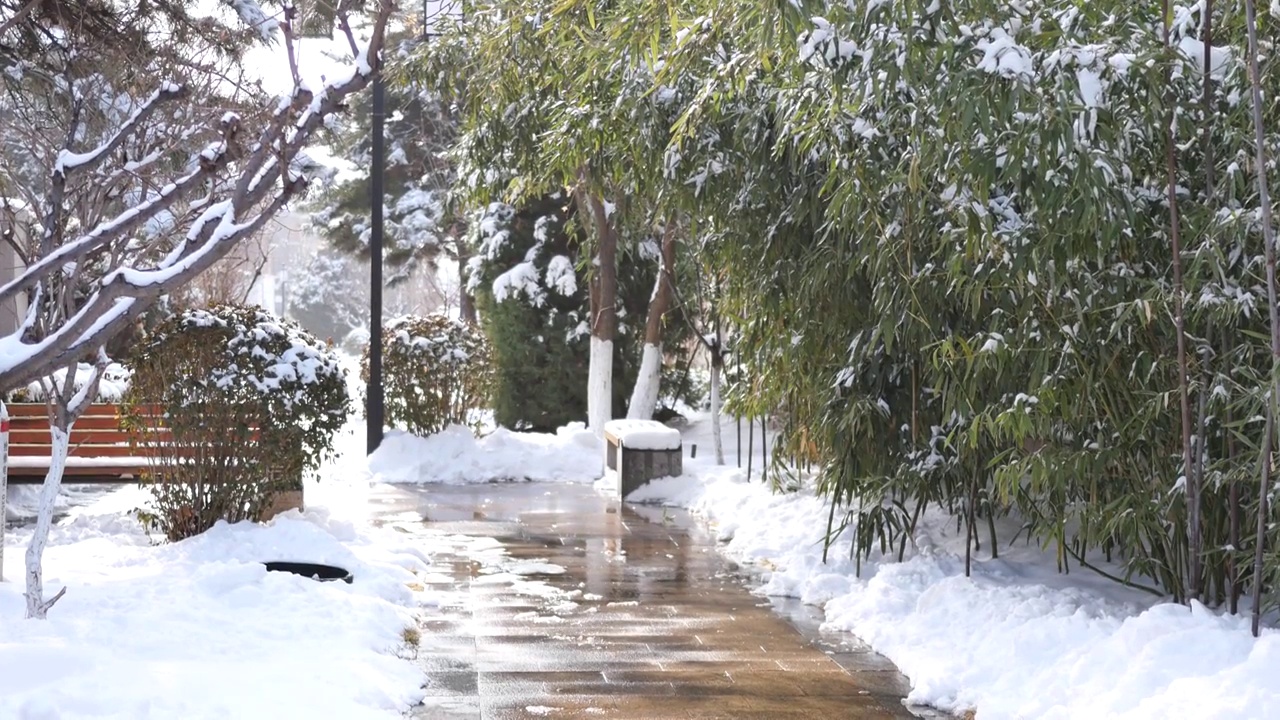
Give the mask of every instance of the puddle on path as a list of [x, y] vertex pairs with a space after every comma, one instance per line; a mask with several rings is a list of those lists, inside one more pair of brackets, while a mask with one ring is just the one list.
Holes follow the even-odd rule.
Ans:
[[741, 573], [718, 554], [714, 538], [684, 511], [624, 505], [607, 500], [588, 487], [568, 485], [508, 484], [469, 486], [379, 487], [380, 522], [407, 533], [424, 535], [435, 552], [431, 569], [420, 577], [439, 600], [425, 611], [418, 659], [427, 675], [426, 700], [409, 715], [420, 720], [539, 718], [877, 718], [915, 718], [901, 702], [910, 685], [891, 663], [852, 636], [819, 633], [821, 611], [793, 601], [755, 597], [744, 588]]

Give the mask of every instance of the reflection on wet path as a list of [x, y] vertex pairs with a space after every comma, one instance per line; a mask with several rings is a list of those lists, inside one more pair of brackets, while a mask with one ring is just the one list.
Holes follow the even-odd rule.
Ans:
[[714, 539], [684, 512], [618, 504], [580, 486], [513, 484], [509, 485], [380, 487], [381, 521], [406, 533], [421, 535], [435, 555], [423, 582], [441, 598], [440, 605], [426, 611], [418, 657], [427, 675], [427, 699], [410, 716], [421, 719], [486, 718], [911, 718], [900, 702], [909, 686], [891, 664], [848, 635], [819, 636], [813, 608], [782, 600], [772, 602], [749, 594], [731, 566], [717, 554]]

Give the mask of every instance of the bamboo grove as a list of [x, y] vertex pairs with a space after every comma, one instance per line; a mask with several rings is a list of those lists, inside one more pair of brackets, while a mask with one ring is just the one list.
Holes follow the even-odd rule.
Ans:
[[[812, 467], [832, 505], [832, 530], [856, 524], [854, 554], [903, 553], [924, 510], [942, 508], [970, 531], [970, 552], [995, 553], [1015, 538], [995, 536], [994, 516], [1021, 521], [1021, 538], [1051, 547], [1067, 571], [1102, 553], [1125, 568], [1120, 579], [1186, 601], [1236, 608], [1256, 578], [1267, 591], [1280, 590], [1280, 547], [1258, 482], [1270, 494], [1274, 447], [1272, 321], [1259, 170], [1274, 184], [1280, 140], [1280, 73], [1274, 53], [1280, 17], [1259, 17], [1260, 133], [1256, 134], [1244, 1], [1204, 0], [1195, 5], [1059, 0], [812, 3], [795, 0], [489, 0], [470, 4], [460, 28], [415, 54], [404, 71], [428, 76], [465, 99], [467, 114], [457, 154], [472, 203], [568, 187], [579, 167], [618, 201], [623, 223], [641, 224], [656, 216], [680, 218], [682, 246], [717, 280], [717, 311], [734, 329], [734, 352], [747, 371], [730, 393], [736, 410], [774, 416], [783, 428], [773, 457], [778, 465]], [[1260, 537], [1265, 551], [1260, 574], [1253, 568]]]

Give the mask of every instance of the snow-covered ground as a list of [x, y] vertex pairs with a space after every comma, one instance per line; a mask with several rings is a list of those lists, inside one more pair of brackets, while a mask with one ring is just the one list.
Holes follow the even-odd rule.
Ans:
[[[47, 622], [22, 622], [20, 575], [27, 530], [10, 531], [0, 600], [0, 718], [396, 717], [421, 695], [421, 671], [404, 658], [402, 633], [418, 605], [433, 602], [413, 581], [427, 558], [402, 535], [367, 524], [369, 482], [484, 482], [513, 479], [592, 481], [602, 459], [595, 437], [576, 426], [551, 436], [500, 431], [478, 440], [459, 427], [427, 440], [394, 433], [371, 459], [363, 457], [363, 434], [355, 423], [341, 439], [346, 452], [307, 488], [308, 512], [285, 516], [269, 526], [221, 526], [202, 537], [171, 545], [152, 545], [127, 512], [146, 499], [135, 489], [69, 498], [68, 515], [55, 529], [46, 558], [47, 588], [69, 587]], [[951, 521], [927, 515], [904, 563], [868, 561], [857, 578], [847, 534], [837, 539], [825, 564], [821, 548], [829, 509], [808, 487], [776, 495], [760, 479], [761, 449], [757, 435], [750, 483], [738, 466], [734, 423], [725, 422], [727, 467], [714, 465], [707, 419], [700, 415], [684, 431], [685, 475], [653, 482], [628, 499], [689, 507], [713, 523], [727, 554], [759, 571], [761, 593], [796, 597], [824, 608], [831, 628], [854, 632], [896, 663], [912, 680], [911, 701], [957, 711], [976, 709], [978, 718], [1280, 718], [1280, 632], [1269, 630], [1254, 641], [1244, 619], [1173, 605], [1075, 568], [1069, 576], [1057, 574], [1053, 556], [1020, 542], [991, 561], [987, 547], [977, 555], [973, 578], [963, 577], [963, 546]], [[356, 584], [322, 584], [288, 575], [266, 573], [259, 563], [276, 558], [338, 563], [354, 571]]]
[[[860, 578], [849, 555], [851, 531], [835, 540], [826, 563], [821, 558], [829, 508], [806, 484], [793, 493], [775, 494], [761, 480], [762, 451], [757, 426], [751, 482], [746, 479], [747, 447], [739, 453], [735, 423], [724, 423], [727, 466], [715, 466], [708, 420], [704, 414], [682, 429], [686, 448], [685, 475], [654, 482], [630, 495], [629, 501], [669, 503], [696, 511], [713, 523], [728, 555], [759, 570], [762, 594], [793, 596], [824, 608], [830, 628], [854, 632], [896, 663], [912, 681], [911, 701], [954, 711], [976, 709], [978, 718], [1280, 718], [1280, 687], [1271, 680], [1280, 675], [1280, 632], [1268, 630], [1255, 641], [1244, 618], [1168, 603], [1074, 566], [1070, 575], [1058, 574], [1053, 555], [1021, 541], [1009, 547], [1015, 528], [1001, 526], [1001, 559], [989, 560], [989, 547], [977, 553], [972, 578], [964, 577], [963, 540], [950, 519], [927, 514], [904, 562], [864, 561]], [[398, 435], [372, 461], [382, 480], [477, 482], [514, 478], [585, 480], [600, 468], [600, 452], [592, 436], [576, 428], [553, 436], [500, 432], [478, 441], [459, 428], [427, 441]], [[699, 458], [687, 458], [696, 443]]]
[[[414, 572], [426, 567], [426, 557], [400, 534], [370, 527], [362, 500], [368, 491], [367, 470], [363, 470], [362, 433], [349, 428], [340, 440], [350, 450], [307, 490], [308, 511], [284, 515], [267, 526], [223, 524], [201, 536], [174, 544], [153, 544], [130, 513], [147, 499], [136, 487], [70, 498], [68, 515], [54, 529], [44, 558], [46, 591], [68, 590], [45, 621], [23, 621], [23, 551], [31, 530], [22, 527], [5, 533], [4, 583], [0, 583], [0, 718], [19, 720], [226, 718], [397, 718], [421, 697], [422, 674], [406, 649], [402, 631], [415, 625], [415, 608], [432, 600], [416, 590]], [[268, 573], [261, 563], [270, 560], [312, 561], [339, 565], [353, 572], [355, 583], [322, 583], [286, 573]]]

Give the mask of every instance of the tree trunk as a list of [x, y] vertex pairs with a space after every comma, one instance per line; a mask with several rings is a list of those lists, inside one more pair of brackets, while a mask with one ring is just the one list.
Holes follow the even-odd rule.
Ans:
[[674, 289], [675, 237], [676, 224], [673, 220], [668, 222], [662, 238], [660, 266], [648, 310], [641, 364], [628, 408], [627, 418], [648, 420], [653, 417], [659, 395], [663, 360], [663, 329], [668, 311], [671, 307]]
[[721, 409], [720, 388], [723, 365], [723, 358], [721, 333], [717, 324], [714, 347], [711, 351], [710, 408], [714, 454], [716, 465], [725, 465], [721, 426]]
[[[67, 592], [65, 587], [48, 600], [44, 599], [42, 557], [51, 526], [57, 497], [61, 486], [69, 449], [69, 436], [74, 423], [96, 398], [108, 360], [105, 349], [100, 347], [97, 352], [97, 360], [88, 381], [80, 390], [75, 387], [78, 363], [66, 367], [61, 387], [51, 378], [42, 382], [46, 395], [51, 434], [50, 467], [42, 486], [36, 526], [26, 552], [26, 618], [45, 619], [48, 610]], [[64, 301], [70, 303], [73, 297], [64, 289]]]
[[469, 280], [467, 267], [471, 258], [471, 250], [463, 239], [457, 238], [455, 242], [457, 253], [459, 288], [459, 312], [461, 320], [471, 326], [476, 326], [478, 319], [474, 296], [468, 289]]
[[65, 593], [65, 588], [46, 601], [43, 592], [42, 555], [47, 542], [56, 501], [61, 485], [69, 447], [69, 437], [71, 426], [64, 413], [58, 413], [59, 417], [50, 426], [52, 440], [50, 468], [43, 483], [39, 504], [37, 523], [26, 552], [26, 618], [45, 619], [49, 608]]
[[601, 198], [591, 193], [585, 186], [585, 171], [580, 171], [579, 201], [585, 196], [587, 209], [597, 232], [597, 252], [593, 259], [594, 271], [589, 282], [591, 339], [588, 387], [588, 427], [603, 441], [604, 424], [612, 418], [613, 344], [617, 326], [616, 303], [617, 297], [616, 252], [617, 239], [608, 218]]
[[1276, 254], [1272, 213], [1270, 204], [1262, 111], [1261, 81], [1259, 75], [1256, 7], [1255, 0], [1246, 0], [1246, 21], [1248, 37], [1248, 66], [1250, 74], [1255, 147], [1255, 160], [1266, 262], [1266, 272], [1272, 358], [1271, 377], [1260, 466], [1259, 502], [1254, 565], [1252, 623], [1252, 632], [1256, 638], [1260, 632], [1261, 601], [1265, 534], [1268, 515], [1271, 458], [1276, 407], [1280, 393], [1280, 311], [1277, 307]]

